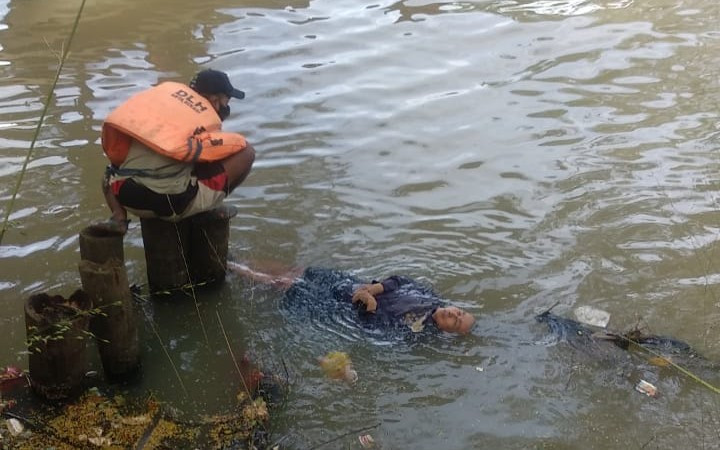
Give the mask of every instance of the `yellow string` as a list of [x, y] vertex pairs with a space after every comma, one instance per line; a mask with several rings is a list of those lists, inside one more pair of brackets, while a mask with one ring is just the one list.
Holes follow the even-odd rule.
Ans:
[[28, 151], [16, 183], [4, 217], [2, 227], [0, 230], [0, 245], [2, 242], [3, 238], [8, 226], [10, 215], [14, 208], [15, 201], [19, 192], [21, 184], [32, 156], [34, 148], [38, 138], [42, 124], [47, 113], [48, 108], [57, 85], [62, 69], [67, 58], [74, 35], [75, 35], [86, 0], [82, 0], [81, 4], [75, 19], [67, 44], [64, 48], [54, 80], [47, 95], [44, 106]]

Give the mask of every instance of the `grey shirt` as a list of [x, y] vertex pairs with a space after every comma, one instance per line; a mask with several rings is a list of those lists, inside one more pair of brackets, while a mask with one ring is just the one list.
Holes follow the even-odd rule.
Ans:
[[193, 168], [193, 164], [181, 162], [160, 154], [154, 151], [137, 140], [132, 140], [127, 157], [120, 167], [120, 173], [126, 169], [136, 172], [131, 175], [120, 175], [115, 178], [120, 179], [131, 178], [136, 182], [160, 194], [177, 194], [185, 192], [189, 184], [196, 182], [195, 177], [191, 175]]

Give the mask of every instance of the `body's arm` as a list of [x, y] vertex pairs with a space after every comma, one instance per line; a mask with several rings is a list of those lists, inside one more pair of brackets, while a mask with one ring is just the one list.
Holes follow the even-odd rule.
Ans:
[[354, 291], [352, 297], [352, 304], [359, 302], [365, 305], [367, 313], [375, 313], [377, 306], [377, 301], [376, 296], [385, 293], [391, 292], [397, 289], [401, 284], [401, 280], [395, 276], [391, 276], [378, 283], [366, 284], [361, 286]]
[[296, 277], [292, 271], [282, 275], [274, 275], [257, 271], [246, 265], [230, 261], [228, 261], [227, 266], [228, 270], [236, 273], [255, 282], [270, 285], [284, 289], [290, 288]]
[[394, 275], [385, 279], [379, 283], [383, 286], [383, 290], [379, 293], [385, 293], [394, 291], [398, 289], [402, 284], [406, 284], [408, 282], [395, 275]]

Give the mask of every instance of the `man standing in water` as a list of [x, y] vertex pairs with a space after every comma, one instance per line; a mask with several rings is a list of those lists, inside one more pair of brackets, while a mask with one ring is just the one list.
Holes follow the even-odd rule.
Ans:
[[256, 271], [245, 265], [229, 262], [228, 269], [254, 281], [275, 286], [284, 289], [286, 300], [292, 304], [322, 304], [325, 300], [335, 303], [344, 303], [363, 306], [366, 320], [377, 322], [382, 326], [398, 325], [409, 328], [414, 332], [418, 332], [429, 326], [449, 333], [468, 334], [476, 321], [472, 314], [454, 306], [450, 306], [429, 288], [418, 282], [409, 278], [395, 275], [378, 282], [366, 283], [345, 272], [329, 269], [311, 267], [305, 270], [300, 277], [295, 277], [291, 274], [276, 276]]
[[103, 183], [103, 191], [112, 216], [105, 226], [124, 233], [127, 229], [127, 210], [142, 218], [156, 218], [175, 221], [218, 207], [229, 193], [245, 180], [251, 169], [256, 154], [253, 148], [241, 134], [221, 132], [221, 122], [227, 118], [230, 112], [229, 102], [231, 98], [244, 99], [244, 93], [234, 88], [224, 72], [209, 69], [199, 72], [187, 86], [179, 83], [167, 82], [135, 95], [112, 112], [103, 124], [102, 139], [103, 148], [111, 162], [106, 171]]

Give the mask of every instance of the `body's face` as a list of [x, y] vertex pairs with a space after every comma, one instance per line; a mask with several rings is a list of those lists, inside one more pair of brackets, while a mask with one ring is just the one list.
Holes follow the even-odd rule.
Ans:
[[456, 307], [451, 306], [438, 308], [433, 314], [433, 318], [438, 328], [443, 331], [464, 334], [468, 333], [475, 321], [474, 317], [471, 314]]

